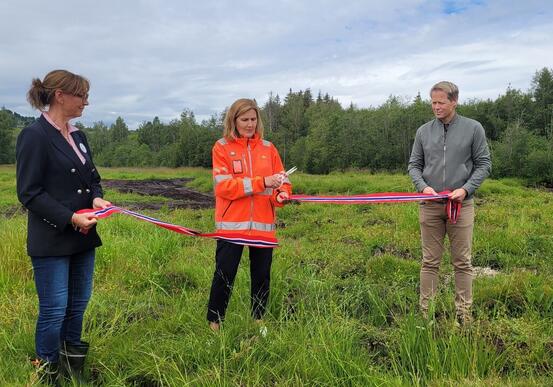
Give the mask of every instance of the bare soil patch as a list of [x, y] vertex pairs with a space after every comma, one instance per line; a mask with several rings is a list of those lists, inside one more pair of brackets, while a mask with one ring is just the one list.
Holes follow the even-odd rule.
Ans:
[[[214, 196], [202, 193], [186, 187], [186, 183], [192, 180], [191, 178], [179, 178], [177, 179], [162, 179], [128, 180], [102, 179], [102, 186], [104, 189], [109, 188], [125, 193], [134, 193], [146, 196], [160, 196], [172, 199], [165, 202], [135, 202], [119, 201], [115, 204], [119, 206], [134, 210], [158, 210], [162, 208], [176, 209], [183, 208], [201, 209], [214, 207]], [[26, 213], [26, 209], [20, 205], [8, 207], [0, 212], [0, 216], [11, 217]]]
[[185, 208], [201, 209], [214, 207], [214, 200], [213, 196], [196, 191], [186, 187], [185, 184], [192, 180], [191, 178], [178, 178], [176, 179], [161, 179], [127, 180], [103, 179], [102, 184], [103, 188], [110, 188], [125, 193], [134, 193], [147, 196], [160, 196], [173, 199], [167, 202], [161, 203], [154, 202], [150, 203], [118, 202], [117, 205], [135, 210], [150, 209], [156, 210], [165, 207], [170, 209]]
[[500, 273], [501, 272], [490, 267], [481, 267], [475, 266], [473, 267], [474, 275], [477, 277], [494, 277]]

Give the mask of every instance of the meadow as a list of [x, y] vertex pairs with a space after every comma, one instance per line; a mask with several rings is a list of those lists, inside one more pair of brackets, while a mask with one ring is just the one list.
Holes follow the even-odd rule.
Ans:
[[[442, 266], [440, 293], [436, 301], [434, 316], [426, 321], [418, 312], [418, 290], [421, 253], [417, 204], [338, 205], [312, 204], [290, 205], [278, 211], [278, 234], [281, 246], [275, 251], [267, 321], [268, 334], [263, 337], [249, 315], [249, 277], [247, 253], [243, 258], [222, 332], [210, 332], [205, 319], [207, 298], [213, 272], [215, 241], [179, 235], [119, 214], [100, 222], [99, 231], [105, 245], [97, 250], [94, 293], [85, 317], [84, 338], [92, 344], [87, 364], [90, 385], [121, 386], [255, 386], [259, 385], [376, 386], [511, 386], [553, 385], [553, 192], [528, 187], [513, 179], [487, 180], [476, 195], [477, 210], [472, 264], [478, 268], [474, 288], [474, 323], [461, 329], [454, 324], [452, 269], [448, 253]], [[0, 385], [36, 385], [36, 375], [29, 361], [34, 354], [34, 329], [37, 307], [31, 264], [25, 250], [26, 216], [19, 208], [15, 192], [15, 167], [0, 165]], [[325, 175], [293, 174], [292, 180], [296, 194], [353, 194], [390, 191], [413, 191], [407, 174], [372, 174], [363, 170]], [[212, 190], [210, 170], [197, 168], [169, 169], [100, 169], [103, 179], [194, 178], [187, 186], [205, 193]], [[165, 208], [145, 214], [204, 231], [213, 230], [213, 210], [172, 209]], [[107, 190], [105, 198], [114, 203], [153, 200], [163, 203], [166, 199]]]

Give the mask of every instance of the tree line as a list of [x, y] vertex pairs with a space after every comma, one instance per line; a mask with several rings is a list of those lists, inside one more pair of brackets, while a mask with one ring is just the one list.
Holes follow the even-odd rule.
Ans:
[[[309, 173], [324, 174], [334, 171], [355, 168], [376, 171], [405, 171], [417, 127], [433, 118], [429, 100], [418, 95], [413, 100], [407, 101], [392, 95], [379, 107], [359, 108], [353, 105], [344, 108], [329, 94], [313, 96], [310, 89], [290, 92], [283, 98], [271, 93], [267, 101], [261, 108], [266, 138], [276, 145], [286, 166], [296, 165], [301, 170]], [[509, 87], [494, 100], [470, 100], [458, 106], [459, 114], [478, 120], [485, 128], [493, 158], [493, 177], [521, 177], [533, 184], [553, 185], [553, 69], [543, 68], [534, 74], [530, 88], [524, 91]], [[143, 123], [135, 130], [130, 130], [121, 116], [110, 126], [98, 121], [90, 127], [77, 123], [78, 127], [86, 132], [97, 165], [117, 167], [123, 166], [144, 167], [162, 166], [171, 167], [192, 166], [211, 167], [211, 146], [221, 135], [224, 112], [201, 122], [197, 121], [192, 111], [186, 110], [178, 118], [166, 124], [156, 117]], [[2, 108], [0, 112], [0, 163], [14, 163], [14, 139], [21, 128], [30, 120]]]

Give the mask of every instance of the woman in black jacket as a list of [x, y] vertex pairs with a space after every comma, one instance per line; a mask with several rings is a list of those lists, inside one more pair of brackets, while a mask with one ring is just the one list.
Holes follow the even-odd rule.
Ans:
[[94, 215], [78, 214], [78, 210], [86, 208], [104, 208], [110, 205], [103, 197], [99, 175], [92, 161], [90, 149], [84, 133], [69, 123], [71, 119], [80, 117], [88, 101], [89, 81], [83, 77], [64, 70], [54, 70], [46, 75], [45, 80], [34, 79], [27, 96], [29, 104], [43, 112], [41, 116], [19, 134], [16, 147], [18, 198], [28, 211], [27, 251], [31, 258], [39, 303], [39, 314], [36, 327], [35, 341], [37, 364], [50, 382], [54, 382], [57, 378], [59, 367], [66, 376], [81, 377], [88, 344], [81, 340], [83, 316], [92, 291], [95, 249], [102, 244], [95, 227], [97, 221]]

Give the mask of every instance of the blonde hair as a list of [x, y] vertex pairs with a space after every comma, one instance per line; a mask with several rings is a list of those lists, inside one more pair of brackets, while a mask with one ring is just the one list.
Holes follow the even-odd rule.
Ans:
[[53, 70], [46, 75], [42, 81], [35, 77], [27, 94], [27, 99], [31, 106], [39, 110], [43, 110], [45, 107], [50, 105], [53, 101], [56, 89], [68, 94], [79, 96], [87, 95], [90, 88], [90, 84], [88, 80], [82, 76], [70, 72], [66, 70]]
[[449, 101], [458, 101], [459, 91], [458, 86], [453, 83], [448, 81], [442, 81], [437, 83], [431, 88], [430, 93], [430, 97], [433, 91], [442, 91], [446, 93]]
[[257, 119], [256, 133], [258, 133], [259, 137], [263, 139], [263, 124], [261, 118], [260, 111], [255, 100], [242, 98], [235, 101], [231, 106], [226, 113], [224, 121], [224, 129], [223, 136], [228, 139], [235, 139], [240, 137], [236, 127], [236, 119], [241, 115], [253, 109], [256, 113]]

